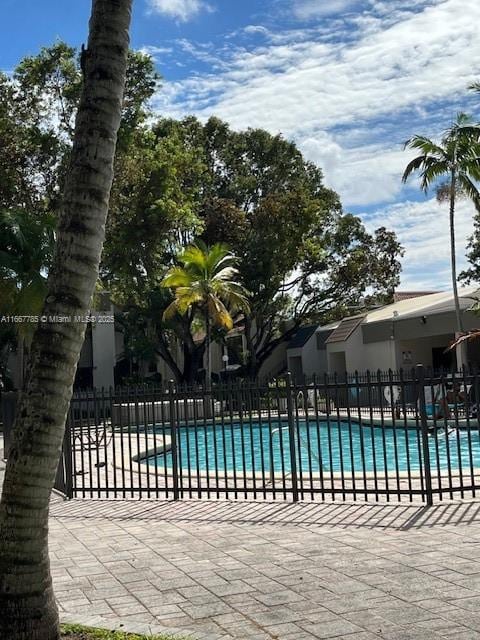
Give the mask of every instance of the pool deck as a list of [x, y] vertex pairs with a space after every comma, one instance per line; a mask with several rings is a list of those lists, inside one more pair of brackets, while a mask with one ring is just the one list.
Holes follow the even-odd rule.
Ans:
[[62, 619], [146, 633], [167, 631], [199, 640], [471, 640], [480, 639], [480, 503], [439, 505], [430, 509], [405, 505], [303, 504], [121, 501], [56, 501], [52, 504], [50, 524], [50, 550], [55, 588]]
[[[416, 505], [336, 504], [226, 502], [106, 501], [77, 500], [64, 501], [54, 496], [50, 511], [50, 556], [56, 596], [63, 621], [147, 634], [166, 632], [193, 640], [460, 640], [480, 640], [480, 502], [439, 504], [430, 508]], [[0, 459], [0, 487], [4, 466]]]

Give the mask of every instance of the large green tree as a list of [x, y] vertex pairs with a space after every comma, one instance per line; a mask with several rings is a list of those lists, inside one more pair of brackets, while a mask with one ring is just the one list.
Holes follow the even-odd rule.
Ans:
[[[163, 312], [173, 298], [159, 284], [181, 248], [200, 236], [209, 244], [225, 241], [239, 257], [242, 283], [255, 294], [252, 303], [252, 316], [245, 329], [248, 345], [246, 372], [255, 376], [278, 344], [288, 339], [302, 322], [329, 317], [333, 310], [354, 305], [366, 294], [384, 297], [398, 279], [399, 261], [384, 251], [386, 236], [368, 234], [358, 218], [343, 213], [336, 194], [324, 186], [320, 169], [305, 160], [294, 144], [261, 130], [235, 132], [215, 117], [203, 124], [191, 117], [181, 121], [161, 120], [151, 125], [147, 119], [148, 101], [159, 83], [150, 58], [139, 53], [130, 53], [111, 201], [101, 276], [104, 284], [124, 312], [123, 320], [135, 342], [165, 360], [178, 380], [192, 380], [203, 358], [205, 342], [193, 340], [195, 329], [186, 316], [164, 323]], [[55, 212], [68, 162], [73, 118], [78, 100], [80, 75], [77, 52], [63, 43], [57, 43], [18, 65], [15, 82], [8, 84], [8, 91], [14, 91], [22, 108], [29, 108], [34, 130], [47, 137], [52, 150], [48, 162], [51, 172], [41, 169], [37, 175], [47, 174], [48, 195], [39, 197], [42, 207]], [[182, 365], [176, 355], [178, 343], [183, 351]], [[389, 246], [395, 252], [395, 239]]]
[[[52, 221], [58, 217], [65, 173], [69, 165], [75, 120], [80, 98], [82, 83], [80, 52], [60, 40], [51, 46], [42, 48], [38, 54], [23, 58], [10, 77], [0, 73], [0, 214], [2, 220], [0, 232], [0, 249], [3, 267], [0, 273], [2, 294], [0, 304], [3, 313], [9, 315], [13, 313], [35, 315], [42, 303], [41, 295], [48, 268], [49, 250], [44, 241], [51, 236]], [[149, 113], [148, 102], [160, 83], [151, 58], [139, 52], [128, 51], [126, 87], [123, 102], [115, 165], [115, 172], [120, 182], [125, 182], [125, 175], [136, 162], [144, 125]], [[19, 332], [3, 324], [0, 328], [0, 353], [4, 361], [16, 340], [19, 353], [23, 350], [26, 326], [18, 326]], [[129, 194], [120, 186], [115, 185], [112, 200], [128, 199]], [[15, 234], [17, 242], [11, 241]]]
[[[159, 356], [164, 360], [178, 381], [192, 382], [198, 369], [202, 368], [205, 343], [194, 339], [195, 330], [192, 315], [179, 316], [166, 322], [163, 318], [163, 312], [172, 300], [172, 293], [161, 287], [161, 282], [168, 268], [173, 265], [178, 252], [202, 231], [202, 223], [197, 213], [200, 189], [208, 177], [206, 169], [195, 150], [185, 148], [175, 135], [160, 139], [149, 129], [135, 132], [129, 151], [116, 161], [118, 171], [112, 192], [109, 221], [101, 274], [103, 283], [120, 309], [119, 317], [125, 329], [126, 353], [136, 350], [140, 344], [142, 353], [150, 353], [150, 359]], [[178, 344], [182, 352], [182, 359], [177, 358]]]
[[[176, 250], [199, 235], [208, 244], [226, 242], [240, 259], [239, 267], [241, 284], [252, 293], [251, 314], [244, 324], [248, 349], [245, 373], [255, 377], [277, 345], [289, 339], [300, 325], [312, 318], [326, 317], [336, 306], [357, 304], [366, 293], [385, 295], [398, 283], [400, 248], [394, 236], [385, 230], [369, 235], [358, 218], [343, 212], [337, 194], [324, 186], [321, 169], [305, 160], [295, 144], [261, 130], [233, 131], [222, 121], [212, 118], [203, 124], [191, 117], [181, 121], [159, 120], [141, 142], [146, 147], [130, 173], [128, 193], [135, 194], [133, 210], [126, 199], [112, 218], [116, 223], [108, 230], [104, 266], [106, 286], [124, 294], [122, 300], [133, 302], [129, 309], [141, 310], [158, 339], [159, 352], [180, 379], [191, 379], [194, 372], [186, 366], [180, 372], [169, 354], [169, 339], [174, 334], [181, 342], [187, 355], [202, 346], [192, 340], [192, 327], [184, 317], [166, 326], [157, 305], [169, 303], [168, 296], [160, 296], [158, 284], [167, 266], [172, 264]], [[139, 291], [140, 305], [136, 305], [132, 291]], [[192, 358], [185, 361], [195, 365]]]
[[[85, 333], [85, 324], [72, 321], [67, 323], [45, 322], [38, 326], [33, 341], [26, 389], [21, 395], [13, 435], [13, 440], [6, 468], [0, 507], [0, 637], [10, 640], [60, 640], [58, 613], [53, 592], [48, 553], [48, 520], [49, 502], [58, 464], [75, 373]], [[93, 0], [89, 39], [84, 61], [83, 86], [77, 115], [69, 168], [66, 172], [54, 255], [49, 275], [43, 313], [47, 318], [58, 316], [81, 316], [88, 313], [97, 278], [113, 174], [113, 164], [117, 134], [120, 122], [125, 81], [132, 0]]]
[[480, 145], [478, 141], [480, 133], [480, 127], [474, 124], [470, 116], [460, 112], [454, 122], [443, 135], [439, 143], [423, 136], [416, 135], [406, 142], [406, 147], [421, 153], [409, 162], [403, 174], [403, 183], [413, 174], [420, 172], [420, 188], [426, 192], [433, 186], [437, 188], [437, 197], [439, 201], [449, 201], [450, 251], [452, 287], [454, 296], [457, 330], [461, 334], [464, 330], [458, 294], [455, 231], [455, 210], [458, 197], [468, 197], [480, 210], [480, 193], [475, 182], [480, 179]]
[[[212, 184], [204, 200], [202, 211], [205, 227], [203, 236], [208, 243], [215, 239], [228, 242], [241, 260], [239, 268], [244, 286], [252, 293], [251, 314], [245, 324], [247, 347], [246, 374], [257, 376], [277, 346], [291, 337], [299, 326], [314, 318], [322, 321], [335, 307], [357, 305], [366, 292], [383, 293], [397, 284], [400, 267], [398, 260], [388, 257], [385, 251], [386, 239], [394, 240], [393, 236], [379, 232], [373, 235], [367, 233], [359, 218], [343, 212], [338, 196], [324, 185], [321, 169], [305, 160], [295, 144], [261, 130], [233, 133], [223, 122], [213, 119], [204, 126], [202, 131], [208, 164], [213, 175]], [[390, 242], [397, 259], [401, 249], [398, 244]], [[187, 121], [184, 126], [190, 129], [195, 125]]]

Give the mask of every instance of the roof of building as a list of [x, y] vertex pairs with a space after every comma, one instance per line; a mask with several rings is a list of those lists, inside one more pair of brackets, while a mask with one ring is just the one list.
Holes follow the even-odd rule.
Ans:
[[[370, 323], [390, 320], [394, 317], [398, 319], [449, 312], [454, 310], [454, 299], [452, 291], [446, 291], [422, 296], [405, 299], [369, 312], [364, 319], [364, 323]], [[480, 293], [478, 286], [472, 286], [459, 289], [460, 305], [462, 309], [468, 309], [472, 304]]]
[[[422, 316], [426, 316], [454, 311], [455, 307], [454, 302], [453, 292], [448, 292], [425, 293], [417, 292], [417, 295], [410, 295], [388, 305], [372, 310], [366, 314], [351, 316], [343, 319], [324, 342], [329, 343], [346, 341], [361, 324], [367, 324]], [[480, 289], [476, 285], [459, 289], [460, 306], [464, 310], [469, 309], [480, 296]]]
[[325, 342], [327, 343], [342, 342], [348, 339], [358, 326], [362, 323], [366, 316], [364, 314], [343, 319], [337, 327], [333, 331], [330, 335]]
[[328, 325], [319, 326], [316, 331], [316, 339], [317, 349], [326, 349], [326, 343], [333, 331], [337, 328], [340, 323], [336, 322]]
[[420, 297], [434, 294], [439, 292], [437, 291], [433, 291], [399, 291], [394, 293], [394, 302], [398, 302], [404, 300]]
[[292, 349], [299, 348], [303, 347], [315, 332], [318, 325], [307, 325], [309, 326], [300, 327], [293, 336], [290, 340], [287, 345], [287, 349]]

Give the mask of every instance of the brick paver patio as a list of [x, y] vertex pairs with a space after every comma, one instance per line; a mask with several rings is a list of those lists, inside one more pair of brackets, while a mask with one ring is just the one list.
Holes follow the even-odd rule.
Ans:
[[119, 620], [189, 630], [194, 637], [298, 640], [334, 638], [364, 640], [431, 640], [435, 639], [466, 640], [480, 638], [480, 503], [438, 505], [428, 510], [417, 506], [380, 505], [188, 502], [181, 503], [145, 502], [54, 501], [51, 513], [51, 553], [57, 595], [62, 612], [78, 616], [92, 616], [115, 623]]
[[[448, 503], [428, 509], [414, 505], [321, 504], [119, 501], [64, 501], [56, 497], [51, 507], [51, 556], [57, 597], [63, 618], [153, 632], [165, 627], [176, 632], [180, 629], [197, 639], [305, 640], [309, 639], [390, 640], [473, 640], [480, 637], [480, 502]], [[0, 486], [3, 473], [0, 460]]]

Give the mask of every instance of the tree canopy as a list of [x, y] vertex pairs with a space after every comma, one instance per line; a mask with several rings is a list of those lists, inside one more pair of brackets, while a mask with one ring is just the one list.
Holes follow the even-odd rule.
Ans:
[[[103, 269], [106, 286], [115, 291], [125, 305], [143, 306], [145, 314], [156, 327], [155, 336], [162, 336], [163, 350], [171, 330], [185, 343], [185, 334], [192, 333], [185, 320], [167, 328], [153, 308], [152, 301], [159, 302], [158, 283], [166, 267], [175, 262], [176, 248], [199, 237], [208, 244], [225, 242], [238, 257], [241, 284], [251, 293], [251, 314], [240, 321], [245, 330], [248, 351], [244, 371], [256, 376], [276, 346], [290, 337], [298, 327], [313, 317], [321, 318], [337, 307], [357, 306], [366, 293], [388, 298], [399, 281], [401, 248], [393, 233], [382, 228], [369, 235], [360, 219], [343, 211], [337, 194], [325, 187], [321, 170], [304, 158], [294, 143], [262, 130], [232, 131], [226, 123], [212, 117], [204, 124], [190, 116], [182, 121], [160, 119], [141, 140], [142, 147], [129, 174], [130, 186], [123, 180], [119, 183], [129, 196], [122, 202], [114, 198]], [[170, 302], [163, 294], [164, 305]], [[130, 194], [135, 194], [133, 207]]]
[[192, 322], [199, 316], [204, 325], [206, 344], [206, 384], [210, 385], [212, 372], [211, 367], [211, 341], [212, 327], [225, 331], [231, 331], [234, 326], [233, 313], [242, 313], [247, 317], [250, 311], [248, 299], [249, 294], [239, 282], [238, 260], [225, 245], [217, 243], [209, 247], [200, 241], [184, 248], [177, 257], [178, 264], [170, 269], [161, 283], [162, 287], [171, 289], [174, 293], [174, 299], [163, 313], [163, 318], [166, 322], [189, 314]]
[[[237, 132], [214, 116], [203, 124], [195, 118], [155, 120], [148, 104], [160, 81], [150, 57], [138, 52], [130, 52], [106, 239], [100, 272], [102, 284], [123, 312], [122, 322], [131, 341], [127, 351], [137, 344], [141, 352], [160, 355], [178, 380], [191, 380], [206, 346], [195, 338], [195, 328], [187, 315], [165, 323], [163, 313], [173, 299], [172, 293], [160, 286], [167, 270], [174, 266], [181, 249], [196, 240], [226, 244], [239, 259], [239, 283], [252, 293], [249, 317], [233, 319], [245, 332], [247, 343], [243, 372], [256, 376], [276, 346], [290, 337], [299, 326], [314, 319], [321, 321], [373, 297], [387, 302], [399, 281], [401, 248], [393, 233], [382, 228], [369, 233], [359, 218], [343, 211], [337, 194], [325, 186], [321, 169], [304, 158], [295, 143], [257, 128]], [[0, 77], [0, 141], [11, 150], [14, 168], [8, 163], [0, 180], [0, 202], [43, 213], [58, 211], [58, 200], [69, 159], [72, 131], [81, 83], [78, 51], [60, 41], [21, 62], [12, 78]], [[175, 355], [179, 345], [183, 352], [182, 366]]]

